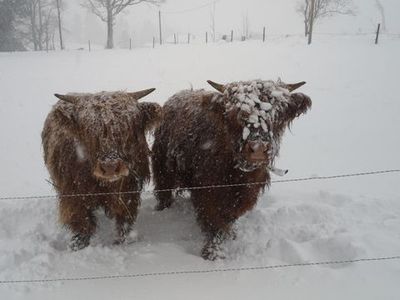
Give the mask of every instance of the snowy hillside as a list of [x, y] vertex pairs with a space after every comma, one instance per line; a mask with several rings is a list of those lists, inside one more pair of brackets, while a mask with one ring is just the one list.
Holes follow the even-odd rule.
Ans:
[[[69, 233], [57, 223], [57, 203], [55, 199], [19, 200], [0, 200], [0, 299], [290, 299], [399, 299], [400, 260], [352, 264], [300, 267], [282, 269], [100, 280], [4, 285], [5, 280], [45, 279], [258, 266], [400, 255], [400, 174], [383, 175], [321, 181], [274, 184], [259, 200], [258, 207], [238, 221], [238, 238], [225, 244], [226, 259], [209, 263], [199, 257], [203, 237], [195, 221], [193, 210], [187, 198], [180, 198], [169, 211], [154, 212], [155, 200], [151, 194], [144, 193], [136, 229], [136, 242], [123, 246], [112, 246], [111, 223], [99, 212], [101, 224], [91, 246], [81, 251], [72, 253], [67, 248]], [[400, 45], [399, 38], [383, 36], [379, 45], [373, 45], [373, 36], [317, 37], [310, 48], [300, 36], [263, 42], [256, 41], [223, 44], [166, 46], [154, 49], [122, 50], [71, 51], [43, 53], [0, 53], [0, 166], [0, 197], [54, 194], [43, 162], [40, 135], [45, 117], [56, 100], [53, 93], [92, 92], [104, 90], [136, 90], [155, 87], [156, 91], [144, 100], [163, 103], [176, 92], [190, 87], [211, 89], [206, 82], [207, 78], [222, 83], [240, 80], [281, 78], [288, 82], [308, 81], [301, 90], [313, 99], [313, 108], [308, 114], [293, 123], [292, 131], [285, 134], [277, 167], [290, 169], [285, 179], [400, 168], [399, 146], [400, 103], [397, 95]]]

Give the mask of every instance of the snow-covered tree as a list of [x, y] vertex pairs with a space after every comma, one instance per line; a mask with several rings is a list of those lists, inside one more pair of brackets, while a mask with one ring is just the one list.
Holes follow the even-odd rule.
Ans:
[[84, 5], [86, 7], [103, 21], [107, 24], [107, 39], [106, 48], [111, 50], [114, 46], [113, 30], [114, 28], [116, 16], [123, 11], [127, 7], [141, 3], [160, 4], [166, 0], [85, 0]]
[[306, 37], [317, 21], [323, 18], [332, 16], [337, 14], [346, 15], [354, 15], [355, 11], [352, 0], [299, 0], [296, 11], [303, 16]]
[[383, 5], [381, 1], [379, 0], [375, 0], [376, 2], [376, 6], [380, 15], [380, 21], [382, 26], [382, 30], [385, 31], [386, 31], [386, 19], [385, 10]]

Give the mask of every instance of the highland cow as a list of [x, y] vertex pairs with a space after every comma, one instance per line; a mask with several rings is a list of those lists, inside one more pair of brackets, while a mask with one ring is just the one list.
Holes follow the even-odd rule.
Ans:
[[[201, 253], [203, 258], [212, 260], [218, 257], [218, 250], [224, 239], [232, 236], [232, 225], [243, 214], [253, 208], [261, 191], [270, 184], [270, 171], [274, 169], [274, 160], [279, 152], [279, 147], [283, 133], [295, 118], [306, 112], [311, 106], [311, 99], [302, 93], [290, 93], [305, 83], [287, 84], [280, 82], [255, 80], [247, 82], [237, 82], [223, 85], [208, 81], [219, 93], [200, 90], [183, 91], [171, 97], [163, 106], [163, 119], [156, 130], [152, 156], [155, 187], [157, 190], [181, 188], [189, 188], [193, 205], [201, 228], [206, 235], [206, 241]], [[158, 191], [156, 209], [161, 210], [170, 207], [173, 202], [172, 191]], [[219, 187], [212, 188], [208, 186], [237, 184], [239, 186]], [[202, 189], [190, 189], [201, 186], [207, 187]], [[266, 184], [245, 184], [259, 182]]]
[[[89, 245], [91, 237], [96, 229], [96, 220], [94, 212], [97, 208], [103, 208], [108, 217], [115, 219], [117, 235], [115, 244], [124, 243], [135, 221], [140, 201], [140, 192], [143, 185], [150, 178], [149, 161], [149, 150], [145, 137], [145, 133], [153, 128], [161, 116], [161, 107], [154, 103], [138, 103], [139, 99], [154, 91], [154, 88], [133, 93], [119, 92], [103, 92], [95, 94], [80, 94], [54, 95], [61, 100], [56, 103], [46, 119], [42, 135], [42, 140], [44, 151], [44, 160], [59, 196], [59, 212], [60, 222], [68, 227], [73, 233], [70, 245], [71, 250], [79, 250]], [[138, 191], [135, 193], [121, 193], [127, 191]], [[83, 196], [73, 196], [78, 194]]]

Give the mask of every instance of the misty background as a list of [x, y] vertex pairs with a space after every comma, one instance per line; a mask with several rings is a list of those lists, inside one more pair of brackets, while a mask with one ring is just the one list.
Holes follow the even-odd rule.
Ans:
[[[250, 35], [261, 34], [264, 25], [267, 29], [267, 35], [303, 34], [304, 30], [303, 19], [296, 9], [301, 1], [297, 0], [224, 0], [215, 1], [199, 0], [168, 0], [158, 7], [147, 3], [143, 3], [129, 7], [117, 16], [114, 30], [115, 47], [125, 48], [129, 46], [129, 39], [132, 38], [133, 47], [152, 42], [154, 36], [158, 42], [158, 13], [160, 9], [162, 16], [162, 27], [164, 38], [168, 42], [173, 42], [173, 34], [177, 34], [180, 42], [186, 41], [188, 33], [199, 39], [204, 39], [205, 32], [211, 30], [211, 14], [215, 8], [215, 28], [217, 36], [229, 35], [232, 29], [236, 37], [244, 34], [244, 23], [247, 18]], [[104, 45], [106, 41], [106, 24], [87, 9], [81, 6], [82, 0], [69, 0], [64, 10], [64, 29], [67, 48], [72, 48], [78, 44], [86, 44], [89, 39], [95, 44]], [[325, 34], [331, 33], [342, 34], [373, 33], [376, 29], [377, 23], [382, 21], [375, 0], [353, 0], [356, 16], [338, 15], [319, 20], [315, 32]], [[386, 19], [386, 31], [390, 33], [400, 33], [400, 20], [399, 16], [400, 4], [398, 0], [380, 0], [385, 9]]]
[[[233, 30], [234, 40], [240, 40], [244, 36], [248, 39], [261, 37], [264, 26], [268, 37], [304, 34], [304, 17], [298, 10], [299, 6], [310, 1], [305, 0], [166, 0], [149, 0], [127, 7], [114, 17], [113, 36], [114, 44], [106, 48], [115, 48], [141, 47], [159, 41], [159, 12], [161, 12], [161, 19], [163, 39], [164, 43], [186, 43], [190, 33], [190, 40], [204, 42], [207, 32], [209, 41], [217, 41], [225, 36], [228, 40]], [[59, 37], [56, 3], [60, 6], [61, 24], [65, 49], [77, 49], [87, 47], [89, 39], [93, 47], [105, 47], [107, 40], [107, 23], [102, 20], [88, 8], [89, 0], [0, 0], [0, 35], [3, 31], [3, 38], [0, 36], [0, 44], [3, 40], [3, 51], [22, 50], [36, 50], [57, 49]], [[329, 0], [329, 2], [350, 3], [344, 7], [350, 9], [352, 14], [332, 14], [332, 16], [316, 19], [314, 34], [371, 34], [376, 31], [377, 23], [383, 23], [382, 32], [392, 34], [400, 34], [400, 2], [396, 0]], [[24, 8], [19, 10], [17, 15], [11, 18], [4, 7], [18, 6], [18, 3], [27, 3]], [[35, 3], [37, 9], [42, 5], [43, 17], [29, 11], [29, 3]], [[39, 37], [32, 37], [32, 30], [39, 32]], [[151, 1], [164, 2], [159, 5], [150, 4]], [[33, 15], [36, 29], [30, 24]], [[46, 19], [46, 11], [53, 15]], [[34, 39], [43, 41], [35, 44]], [[8, 26], [12, 23], [14, 28]], [[6, 47], [5, 43], [12, 45]], [[10, 42], [10, 38], [15, 40]], [[45, 34], [49, 35], [46, 39]]]

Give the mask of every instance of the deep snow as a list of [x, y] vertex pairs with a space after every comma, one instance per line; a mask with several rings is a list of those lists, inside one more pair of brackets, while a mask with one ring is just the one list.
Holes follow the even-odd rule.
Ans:
[[[287, 82], [308, 81], [301, 90], [313, 99], [313, 109], [294, 123], [291, 131], [284, 136], [280, 156], [275, 165], [290, 170], [286, 178], [396, 168], [400, 167], [398, 130], [400, 106], [397, 95], [400, 40], [382, 37], [380, 46], [373, 45], [373, 36], [320, 38], [309, 48], [299, 36], [264, 43], [251, 41], [245, 43], [167, 46], [149, 49], [83, 52], [79, 51], [0, 54], [0, 118], [1, 156], [0, 196], [54, 194], [52, 188], [45, 180], [48, 176], [43, 164], [40, 134], [45, 117], [56, 100], [52, 93], [93, 92], [104, 90], [135, 90], [156, 87], [157, 91], [144, 99], [162, 103], [176, 91], [191, 87], [212, 89], [205, 81], [228, 82], [260, 78], [264, 80], [281, 78]], [[58, 225], [55, 199], [35, 200], [9, 200], [0, 202], [0, 280], [91, 276], [263, 265], [395, 255], [400, 255], [400, 196], [399, 174], [311, 182], [275, 184], [260, 199], [257, 207], [238, 221], [238, 239], [225, 243], [226, 260], [206, 263], [199, 256], [202, 238], [188, 200], [182, 197], [170, 210], [159, 212], [152, 210], [155, 202], [151, 195], [144, 194], [136, 228], [137, 242], [124, 246], [112, 246], [111, 222], [101, 217], [101, 225], [91, 247], [71, 254], [67, 249], [68, 233]], [[269, 297], [275, 299], [397, 299], [399, 293], [400, 261], [389, 261], [348, 265], [312, 267], [260, 271], [151, 277], [130, 279], [39, 284], [0, 285], [0, 299], [225, 299], [265, 299]]]

